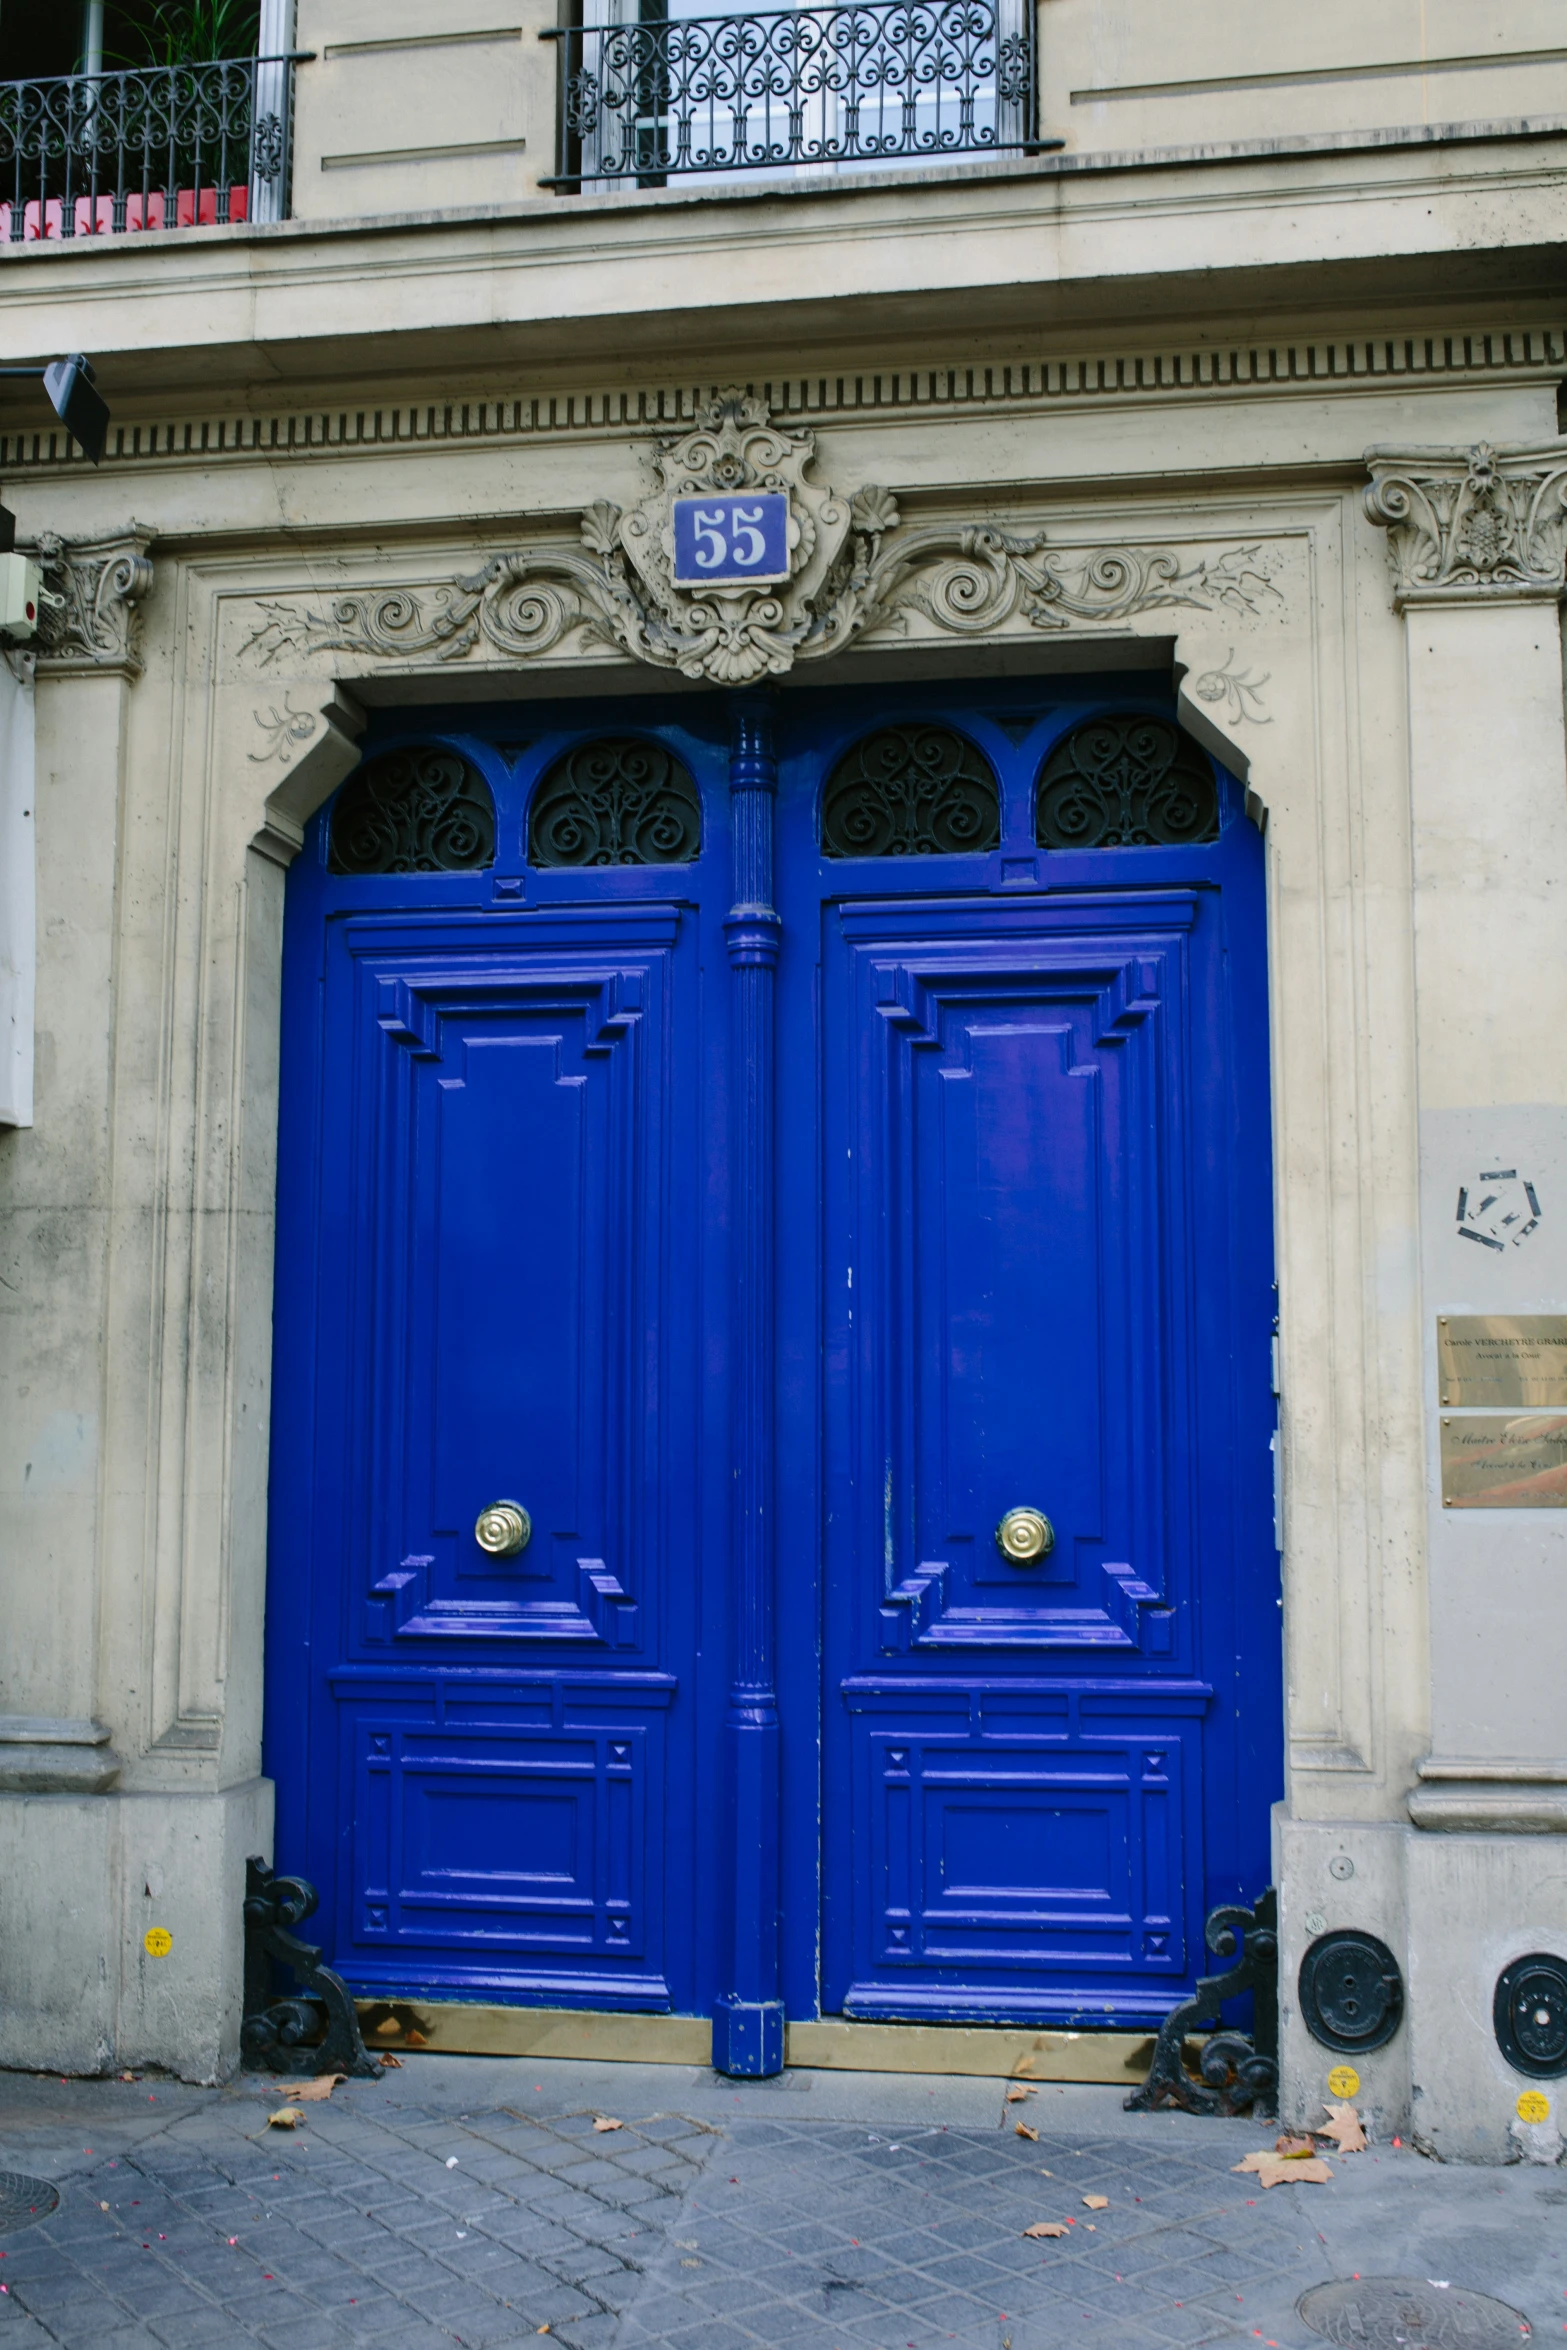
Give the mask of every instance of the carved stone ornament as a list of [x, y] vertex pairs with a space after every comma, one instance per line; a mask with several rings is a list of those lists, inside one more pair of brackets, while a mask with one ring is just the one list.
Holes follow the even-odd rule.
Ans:
[[154, 571], [147, 552], [156, 534], [134, 522], [124, 532], [89, 540], [68, 541], [53, 533], [41, 534], [28, 551], [39, 564], [44, 578], [37, 643], [39, 673], [44, 676], [112, 672], [134, 679], [141, 674], [140, 608], [153, 587]]
[[[774, 422], [764, 400], [732, 388], [713, 399], [694, 428], [660, 443], [654, 456], [659, 485], [630, 512], [602, 501], [583, 514], [580, 549], [542, 547], [505, 553], [425, 595], [411, 588], [350, 591], [314, 612], [291, 600], [259, 603], [261, 621], [244, 648], [264, 667], [287, 651], [458, 660], [476, 651], [520, 660], [547, 655], [576, 630], [583, 642], [614, 646], [642, 662], [721, 685], [740, 686], [838, 652], [873, 629], [898, 626], [911, 609], [946, 631], [991, 634], [1019, 612], [1032, 627], [1055, 632], [1075, 622], [1115, 623], [1141, 611], [1173, 606], [1253, 612], [1277, 596], [1271, 552], [1240, 545], [1188, 563], [1170, 550], [1109, 546], [1068, 555], [1048, 551], [1044, 531], [1016, 532], [992, 523], [902, 525], [892, 494], [875, 486], [845, 496], [808, 478], [816, 454], [813, 430]], [[687, 589], [673, 579], [672, 501], [678, 494], [781, 491], [789, 497], [790, 575], [784, 584]]]
[[1496, 449], [1483, 443], [1467, 451], [1371, 449], [1365, 460], [1374, 478], [1364, 494], [1368, 517], [1388, 530], [1395, 604], [1473, 600], [1477, 595], [1504, 598], [1560, 596], [1567, 582], [1567, 441], [1535, 447]]

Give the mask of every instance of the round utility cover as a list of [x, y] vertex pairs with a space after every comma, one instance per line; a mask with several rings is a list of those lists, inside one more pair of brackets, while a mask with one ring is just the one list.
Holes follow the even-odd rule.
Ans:
[[1493, 2022], [1498, 2043], [1507, 2062], [1521, 2073], [1545, 2080], [1567, 2074], [1567, 1962], [1553, 1953], [1534, 1953], [1514, 1961], [1499, 1978], [1494, 1995]]
[[1398, 2030], [1405, 1999], [1401, 1974], [1391, 1950], [1378, 1937], [1358, 1931], [1337, 1931], [1318, 1938], [1308, 1949], [1300, 1967], [1299, 1990], [1302, 2017], [1313, 2037], [1322, 2045], [1350, 2054], [1369, 2052], [1386, 2044]]
[[0, 2234], [12, 2232], [48, 2216], [57, 2208], [59, 2201], [58, 2189], [50, 2182], [23, 2174], [0, 2170]]
[[1308, 2290], [1297, 2303], [1298, 2316], [1314, 2331], [1345, 2350], [1515, 2350], [1532, 2332], [1521, 2312], [1495, 2299], [1455, 2285], [1440, 2287], [1423, 2279], [1366, 2278], [1321, 2284]]

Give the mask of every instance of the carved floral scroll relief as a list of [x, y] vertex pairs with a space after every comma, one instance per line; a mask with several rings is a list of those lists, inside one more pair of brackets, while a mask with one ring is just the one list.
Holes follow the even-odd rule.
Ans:
[[[811, 479], [816, 437], [810, 428], [776, 423], [762, 400], [734, 390], [715, 398], [692, 429], [657, 445], [657, 487], [629, 512], [603, 501], [584, 512], [577, 546], [543, 545], [498, 554], [478, 569], [432, 585], [355, 589], [319, 601], [290, 597], [258, 602], [245, 652], [263, 670], [287, 655], [339, 652], [376, 659], [540, 659], [565, 644], [610, 647], [649, 665], [719, 685], [743, 686], [838, 652], [864, 635], [903, 627], [915, 614], [947, 634], [990, 635], [1015, 622], [1053, 633], [1077, 623], [1112, 625], [1156, 609], [1181, 607], [1244, 616], [1279, 602], [1276, 549], [1240, 544], [1189, 557], [1164, 546], [1110, 545], [1075, 551], [1053, 548], [1043, 530], [1014, 530], [992, 522], [903, 524], [891, 493], [871, 485], [846, 496]], [[753, 490], [786, 493], [794, 537], [786, 583], [695, 589], [676, 582], [671, 511], [676, 496]]]

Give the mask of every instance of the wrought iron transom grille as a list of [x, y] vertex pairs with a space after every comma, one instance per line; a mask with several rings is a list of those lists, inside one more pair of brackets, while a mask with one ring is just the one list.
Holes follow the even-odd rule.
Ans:
[[1183, 845], [1216, 840], [1219, 830], [1219, 796], [1212, 763], [1173, 721], [1152, 715], [1134, 713], [1099, 716], [1076, 726], [1054, 748], [1041, 770], [1036, 791], [1036, 840], [1048, 850], [1123, 846]]
[[852, 0], [847, 4], [769, 7], [727, 15], [683, 13], [679, 0], [641, 0], [638, 22], [565, 28], [547, 35], [561, 42], [561, 158], [557, 186], [623, 180], [659, 185], [665, 176], [924, 159], [1025, 146], [1034, 138], [1034, 52], [1027, 26], [1032, 12], [1014, 0]]
[[495, 813], [489, 788], [475, 767], [457, 752], [437, 745], [417, 745], [389, 751], [372, 759], [343, 785], [331, 821], [329, 865], [333, 872], [356, 875], [471, 871], [492, 865], [495, 852]]
[[636, 737], [607, 737], [574, 748], [559, 759], [543, 778], [532, 804], [529, 831], [529, 860], [539, 867], [682, 864], [696, 859], [701, 845], [701, 808], [696, 785], [684, 766], [656, 742]]
[[855, 744], [836, 765], [827, 784], [822, 807], [822, 849], [827, 857], [897, 856], [985, 851], [998, 845], [1000, 834], [999, 793], [993, 769], [974, 745], [947, 727], [916, 724], [884, 727]]

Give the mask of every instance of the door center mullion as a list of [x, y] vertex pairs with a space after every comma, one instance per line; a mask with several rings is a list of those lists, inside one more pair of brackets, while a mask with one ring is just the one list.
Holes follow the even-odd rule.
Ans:
[[713, 2064], [731, 2074], [758, 2077], [781, 2072], [784, 2062], [784, 2004], [779, 1995], [780, 1783], [775, 1647], [775, 999], [781, 923], [772, 901], [777, 768], [770, 696], [738, 694], [733, 700], [730, 766], [733, 902], [724, 926], [730, 971], [731, 1209], [731, 1672], [725, 1728], [725, 1827], [732, 1888], [729, 1987], [714, 2004]]

